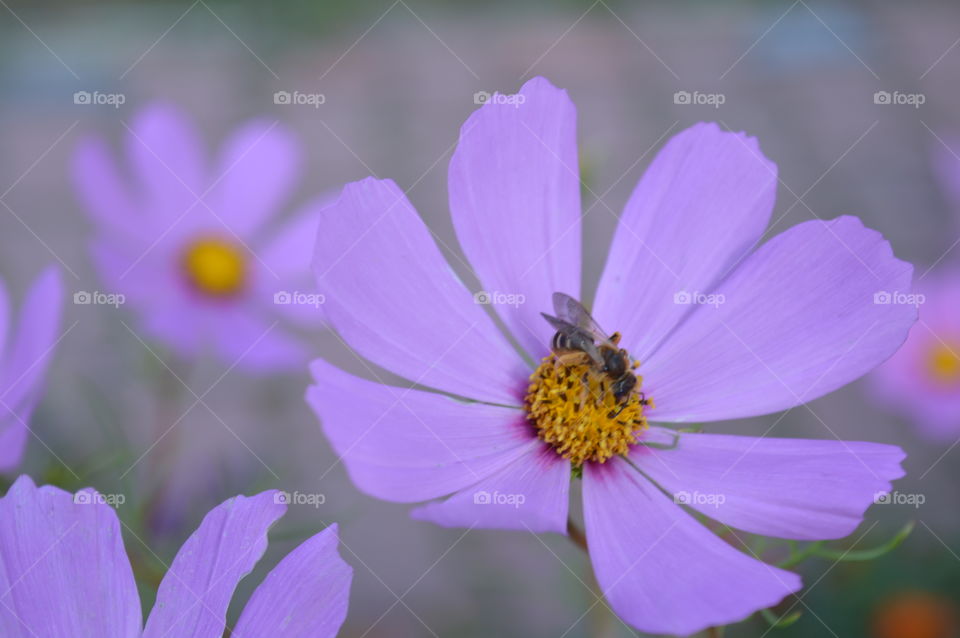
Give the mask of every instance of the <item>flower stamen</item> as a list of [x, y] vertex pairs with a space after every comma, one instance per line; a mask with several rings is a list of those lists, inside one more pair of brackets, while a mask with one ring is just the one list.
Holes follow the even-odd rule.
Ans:
[[244, 288], [247, 278], [247, 267], [246, 258], [241, 248], [232, 242], [217, 238], [202, 238], [191, 243], [183, 253], [182, 264], [189, 284], [198, 291], [212, 297], [221, 298], [233, 296]]
[[949, 344], [939, 343], [928, 351], [927, 363], [930, 376], [942, 384], [949, 385], [960, 383], [960, 355], [956, 354], [960, 351], [960, 345], [956, 350]]
[[[588, 461], [602, 463], [616, 455], [625, 455], [636, 442], [638, 434], [649, 427], [643, 411], [652, 402], [639, 391], [633, 391], [619, 400], [612, 389], [613, 379], [589, 361], [565, 363], [553, 355], [544, 358], [531, 377], [525, 400], [528, 419], [535, 426], [538, 436], [564, 458], [569, 459], [575, 468]], [[638, 389], [641, 380], [638, 376]]]

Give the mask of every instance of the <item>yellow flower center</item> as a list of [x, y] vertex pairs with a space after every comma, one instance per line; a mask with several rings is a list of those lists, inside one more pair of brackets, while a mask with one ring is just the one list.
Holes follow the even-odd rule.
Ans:
[[613, 456], [626, 454], [631, 446], [637, 442], [637, 435], [649, 426], [643, 414], [644, 408], [653, 403], [639, 392], [640, 378], [634, 391], [618, 400], [611, 388], [614, 379], [590, 363], [565, 364], [552, 355], [545, 358], [532, 375], [525, 399], [528, 419], [535, 427], [539, 437], [572, 463], [575, 468], [588, 461], [602, 463]]
[[948, 344], [938, 343], [928, 352], [927, 363], [929, 374], [937, 381], [946, 384], [960, 383], [960, 344], [953, 346]]
[[232, 296], [241, 291], [246, 284], [247, 276], [247, 267], [246, 258], [241, 247], [232, 242], [217, 238], [204, 238], [192, 242], [184, 252], [182, 264], [189, 282], [197, 290], [207, 295], [220, 298]]

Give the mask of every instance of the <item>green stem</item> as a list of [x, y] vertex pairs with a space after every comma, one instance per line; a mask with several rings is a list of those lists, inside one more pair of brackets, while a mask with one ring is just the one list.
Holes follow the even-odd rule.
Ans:
[[570, 519], [568, 519], [567, 530], [568, 535], [572, 542], [585, 552], [588, 552], [587, 540], [583, 531]]

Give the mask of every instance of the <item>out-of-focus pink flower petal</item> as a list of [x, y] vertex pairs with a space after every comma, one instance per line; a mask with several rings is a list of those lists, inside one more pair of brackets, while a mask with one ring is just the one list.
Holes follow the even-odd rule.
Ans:
[[516, 97], [496, 94], [467, 120], [461, 129], [460, 140], [449, 168], [449, 193], [451, 213], [458, 239], [499, 315], [528, 352], [537, 359], [547, 354], [552, 331], [539, 312], [552, 312], [551, 294], [558, 290], [578, 298], [580, 287], [580, 190], [576, 135], [576, 110], [566, 93], [539, 76], [527, 82]]
[[252, 497], [236, 496], [226, 501], [209, 512], [199, 527], [182, 546], [160, 585], [154, 607], [147, 621], [142, 638], [159, 638], [173, 636], [184, 638], [203, 638], [222, 635], [225, 625], [225, 615], [237, 583], [251, 571], [267, 547], [267, 532], [270, 526], [285, 513], [286, 507], [277, 497], [279, 492], [267, 491]]
[[919, 311], [919, 320], [913, 327], [904, 345], [886, 362], [870, 375], [872, 400], [880, 406], [890, 408], [910, 419], [924, 436], [935, 441], [953, 442], [960, 434], [960, 378], [940, 376], [935, 369], [935, 356], [960, 356], [960, 272], [956, 266], [944, 266], [921, 277], [915, 285], [915, 291], [923, 296]]
[[255, 120], [238, 129], [224, 144], [212, 178], [215, 184], [209, 194], [204, 198], [220, 221], [236, 235], [245, 237], [258, 230], [269, 217], [277, 213], [299, 176], [301, 164], [300, 148], [292, 134], [276, 122]]
[[359, 489], [376, 497], [391, 501], [416, 502], [444, 496], [479, 482], [524, 454], [538, 443], [525, 424], [525, 417], [520, 409], [457, 401], [443, 395], [385, 385], [354, 377], [319, 359], [310, 366], [316, 383], [307, 391], [307, 400], [319, 418], [324, 431]]
[[277, 319], [270, 320], [257, 315], [257, 309], [241, 307], [231, 311], [223, 312], [219, 320], [211, 320], [211, 338], [215, 340], [222, 359], [230, 366], [234, 366], [252, 374], [267, 374], [290, 370], [303, 370], [309, 358], [306, 345], [283, 330]]
[[338, 543], [337, 526], [333, 525], [304, 542], [282, 559], [253, 593], [232, 633], [233, 638], [331, 638], [336, 635], [347, 614], [353, 569], [343, 561], [337, 550]]
[[113, 508], [97, 499], [96, 493], [85, 489], [75, 496], [52, 486], [36, 487], [29, 477], [21, 476], [0, 501], [0, 632], [5, 638], [29, 638], [63, 636], [87, 636], [105, 638], [136, 638], [140, 632], [142, 616], [134, 576], [123, 546], [119, 522]]
[[326, 320], [323, 309], [324, 300], [317, 292], [311, 269], [311, 262], [317, 235], [321, 210], [335, 202], [335, 196], [324, 195], [308, 203], [293, 214], [258, 251], [258, 255], [270, 272], [260, 280], [257, 293], [267, 300], [273, 300], [275, 309], [285, 317], [314, 330], [322, 328]]
[[413, 510], [412, 517], [448, 527], [474, 527], [518, 530], [522, 531], [566, 533], [571, 463], [537, 441], [528, 452], [491, 476], [471, 487], [462, 490], [443, 502], [434, 502]]
[[895, 258], [888, 242], [877, 232], [864, 227], [857, 217], [841, 217], [829, 222], [817, 221], [804, 222], [766, 242], [713, 291], [641, 367], [645, 390], [653, 397], [657, 408], [649, 413], [651, 420], [672, 422], [713, 421], [765, 414], [810, 401], [853, 381], [885, 360], [902, 344], [917, 315], [916, 307], [903, 300], [911, 291], [912, 266]]
[[599, 285], [593, 315], [608, 332], [621, 331], [624, 347], [643, 362], [692, 308], [682, 296], [708, 292], [735, 262], [751, 250], [766, 228], [774, 203], [777, 180], [777, 167], [762, 154], [756, 140], [743, 134], [723, 132], [714, 124], [701, 123], [675, 136], [659, 152], [636, 187], [621, 217]]
[[22, 457], [27, 438], [29, 421], [42, 393], [47, 368], [54, 355], [55, 345], [60, 336], [59, 332], [61, 323], [63, 287], [59, 270], [51, 265], [33, 282], [19, 313], [16, 332], [12, 335], [3, 357], [0, 372], [0, 470], [6, 470], [17, 466]]
[[426, 227], [400, 189], [391, 181], [370, 178], [346, 185], [337, 202], [322, 211], [313, 264], [318, 291], [324, 295], [326, 317], [352, 348], [373, 362], [412, 381], [469, 398], [503, 404], [516, 404], [521, 398], [530, 369], [446, 263]]
[[203, 205], [196, 201], [204, 192], [207, 179], [204, 154], [201, 147], [199, 135], [189, 120], [177, 108], [164, 104], [154, 104], [138, 112], [127, 132], [126, 143], [127, 156], [142, 190], [141, 204], [145, 206], [147, 217], [154, 222], [151, 227], [158, 230], [170, 225], [189, 210], [195, 210]]
[[899, 447], [866, 442], [760, 438], [727, 435], [682, 433], [674, 449], [657, 449], [640, 445], [632, 450], [630, 457], [644, 473], [673, 495], [675, 500], [729, 526], [756, 534], [801, 540], [824, 540], [846, 537], [862, 522], [864, 513], [877, 497], [890, 491], [891, 481], [905, 475], [899, 463], [906, 456]]
[[642, 475], [619, 458], [600, 465], [585, 465], [583, 495], [587, 539], [591, 559], [598, 582], [613, 610], [629, 624], [644, 632], [685, 636], [712, 626], [721, 626], [742, 620], [756, 611], [775, 605], [787, 595], [802, 588], [799, 576], [763, 563], [733, 548], [672, 502]]
[[145, 225], [151, 227], [151, 220], [145, 215], [145, 211], [135, 202], [135, 198], [119, 173], [117, 164], [104, 141], [96, 138], [86, 138], [80, 142], [72, 158], [72, 177], [75, 189], [84, 209], [98, 228], [98, 232], [107, 233], [117, 241], [129, 241], [142, 233]]

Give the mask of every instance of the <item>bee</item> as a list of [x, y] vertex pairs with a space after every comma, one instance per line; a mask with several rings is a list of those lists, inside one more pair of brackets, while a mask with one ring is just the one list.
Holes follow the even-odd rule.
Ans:
[[[579, 302], [564, 293], [556, 292], [552, 296], [555, 316], [544, 313], [542, 315], [556, 331], [551, 343], [551, 349], [559, 362], [566, 364], [589, 362], [600, 372], [608, 376], [611, 382], [610, 389], [621, 410], [638, 383], [628, 352], [618, 345], [621, 337], [619, 333], [608, 336]], [[641, 401], [645, 403], [642, 394]]]

